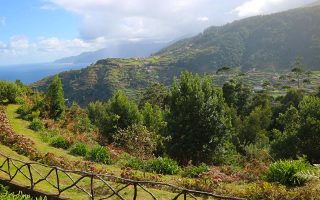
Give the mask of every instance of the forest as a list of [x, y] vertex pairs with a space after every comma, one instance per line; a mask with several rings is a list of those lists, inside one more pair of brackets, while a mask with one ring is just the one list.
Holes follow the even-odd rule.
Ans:
[[320, 168], [316, 164], [320, 162], [320, 120], [320, 91], [309, 93], [297, 86], [290, 89], [282, 96], [272, 96], [268, 90], [255, 91], [243, 82], [231, 79], [225, 82], [222, 87], [215, 86], [211, 75], [202, 76], [184, 70], [173, 82], [171, 86], [155, 83], [143, 91], [138, 103], [127, 97], [123, 91], [119, 90], [109, 100], [92, 102], [85, 107], [81, 107], [76, 103], [66, 105], [62, 83], [58, 75], [54, 77], [46, 92], [36, 91], [18, 81], [14, 83], [0, 81], [1, 118], [5, 119], [10, 106], [17, 105], [15, 111], [19, 119], [27, 122], [29, 129], [39, 136], [41, 143], [45, 143], [56, 149], [61, 149], [82, 160], [75, 161], [62, 156], [56, 156], [54, 152], [43, 153], [30, 138], [14, 136], [14, 130], [8, 131], [8, 126], [0, 126], [0, 140], [3, 145], [8, 146], [18, 153], [28, 157], [32, 160], [69, 169], [85, 171], [89, 169], [98, 172], [107, 172], [104, 166], [108, 165], [116, 168], [115, 173], [127, 178], [137, 180], [156, 180], [168, 182], [190, 189], [233, 195], [250, 199], [317, 199], [320, 192], [319, 182]]

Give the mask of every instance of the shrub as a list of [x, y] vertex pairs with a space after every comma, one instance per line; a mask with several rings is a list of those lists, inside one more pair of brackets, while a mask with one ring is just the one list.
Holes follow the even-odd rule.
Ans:
[[85, 156], [87, 154], [88, 150], [85, 144], [81, 143], [77, 143], [73, 145], [70, 151], [71, 154], [81, 156]]
[[151, 160], [147, 163], [147, 168], [146, 166], [147, 171], [151, 172], [155, 172], [159, 174], [164, 174], [173, 175], [178, 173], [180, 169], [176, 161], [173, 160], [169, 158], [165, 158], [159, 157], [158, 158]]
[[144, 162], [140, 159], [136, 157], [130, 155], [126, 153], [125, 153], [121, 155], [120, 156], [117, 162], [118, 165], [123, 168], [124, 167], [129, 167], [135, 170], [139, 170], [143, 169], [144, 165]]
[[298, 176], [298, 173], [307, 170], [309, 167], [309, 165], [305, 160], [301, 159], [299, 160], [284, 160], [278, 161], [270, 165], [269, 169], [267, 173], [266, 178], [268, 181], [274, 182], [278, 182], [284, 185], [291, 186], [299, 186], [304, 184], [307, 180], [307, 179], [301, 176]]
[[40, 119], [36, 118], [34, 119], [33, 119], [29, 126], [29, 128], [35, 131], [39, 131], [44, 129], [44, 125], [42, 121]]
[[198, 166], [192, 166], [185, 168], [184, 172], [182, 174], [183, 177], [196, 178], [201, 174], [209, 171], [209, 167], [205, 164], [202, 164]]
[[41, 139], [42, 141], [47, 143], [51, 141], [50, 140], [58, 135], [57, 131], [55, 130], [44, 130], [40, 132]]
[[[17, 193], [10, 193], [8, 190], [8, 188], [2, 185], [0, 185], [0, 199], [13, 200], [32, 200], [33, 198], [29, 195], [24, 194], [20, 191]], [[38, 197], [40, 198], [36, 198], [36, 200], [41, 200], [43, 199], [44, 200], [48, 198], [44, 197], [46, 198]]]
[[30, 109], [28, 105], [25, 103], [23, 104], [18, 108], [16, 112], [22, 116], [24, 116], [28, 114]]
[[149, 131], [146, 127], [138, 124], [133, 124], [133, 125], [123, 130], [120, 130], [113, 135], [114, 144], [120, 147], [132, 155], [137, 156], [143, 157], [144, 159], [149, 158], [153, 156], [153, 151], [155, 151], [157, 142], [157, 136], [153, 133]]
[[87, 158], [92, 161], [101, 163], [106, 164], [111, 164], [111, 157], [108, 151], [104, 147], [100, 146], [94, 146], [89, 152]]
[[70, 143], [63, 137], [61, 136], [57, 136], [52, 139], [50, 144], [52, 144], [50, 145], [57, 148], [68, 149], [70, 147]]
[[21, 89], [14, 83], [4, 81], [0, 81], [0, 102], [7, 101], [9, 103], [16, 103], [16, 99], [18, 98], [21, 93]]

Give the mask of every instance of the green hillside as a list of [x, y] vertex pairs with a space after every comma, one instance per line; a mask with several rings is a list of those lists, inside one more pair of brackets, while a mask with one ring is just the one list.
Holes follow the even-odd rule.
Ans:
[[319, 69], [320, 65], [320, 6], [315, 7], [301, 8], [271, 15], [253, 17], [238, 21], [219, 27], [210, 27], [202, 33], [192, 38], [186, 39], [178, 42], [156, 54], [162, 56], [169, 56], [177, 59], [177, 65], [187, 67], [195, 71], [206, 72], [221, 66], [240, 66], [244, 70], [255, 68], [262, 70], [269, 71], [287, 70], [296, 56], [303, 56], [307, 69]]
[[[83, 105], [87, 104], [91, 101], [109, 99], [117, 89], [123, 90], [133, 99], [139, 99], [142, 90], [155, 82], [160, 82], [166, 84], [171, 83], [174, 76], [178, 76], [182, 70], [186, 70], [202, 74], [207, 73], [215, 73], [218, 67], [225, 66], [235, 67], [233, 75], [237, 78], [241, 71], [246, 72], [253, 69], [263, 72], [289, 72], [296, 56], [302, 56], [306, 71], [320, 69], [320, 6], [316, 7], [301, 8], [271, 15], [253, 17], [241, 20], [219, 27], [211, 27], [195, 37], [179, 41], [148, 58], [116, 59], [109, 59], [101, 60], [85, 69], [70, 71], [59, 74], [64, 86], [65, 94], [70, 103], [75, 101]], [[249, 84], [253, 86], [260, 86], [265, 81], [274, 82], [274, 77], [260, 75], [263, 79], [252, 77], [247, 72], [247, 78], [243, 80], [258, 80]], [[33, 85], [36, 89], [45, 90], [53, 77], [49, 77], [38, 82]], [[220, 79], [216, 81], [220, 85], [224, 83]]]

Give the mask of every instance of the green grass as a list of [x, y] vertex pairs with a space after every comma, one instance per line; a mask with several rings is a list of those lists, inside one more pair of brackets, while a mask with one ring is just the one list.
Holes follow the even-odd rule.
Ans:
[[[61, 194], [61, 198], [80, 199], [89, 199], [86, 194], [76, 189], [71, 189]], [[35, 190], [50, 195], [56, 195], [57, 191], [47, 182], [42, 182], [34, 188]], [[23, 156], [19, 155], [6, 146], [0, 145], [1, 152], [14, 158], [21, 160], [25, 162], [31, 162], [28, 158]], [[101, 195], [110, 194], [110, 190], [100, 182], [98, 180], [94, 180], [96, 195], [97, 197]], [[167, 199], [172, 198], [177, 194], [155, 189], [148, 189], [160, 199]], [[29, 186], [31, 182], [20, 173], [11, 182], [17, 185], [24, 186]], [[59, 173], [61, 188], [64, 188], [73, 183], [71, 181], [64, 173]], [[128, 199], [132, 199], [133, 195], [133, 186], [130, 186], [121, 193], [120, 193], [124, 198]], [[90, 182], [90, 178], [86, 178], [80, 181], [78, 185], [83, 187], [88, 191], [91, 189], [89, 188]], [[43, 176], [48, 173], [50, 169], [43, 167], [39, 165], [35, 165], [34, 168], [38, 170]], [[143, 197], [150, 197], [141, 189], [139, 189], [138, 192], [140, 199], [146, 199]], [[119, 189], [125, 185], [122, 184], [118, 184], [111, 182], [107, 182], [116, 189]], [[55, 183], [56, 179], [55, 177], [55, 173], [54, 173], [47, 178], [51, 183]], [[9, 176], [2, 172], [0, 172], [0, 179], [4, 180], [8, 180]], [[41, 178], [33, 169], [33, 173], [35, 181], [39, 180]], [[81, 176], [72, 174], [68, 174], [75, 180]], [[18, 161], [13, 163], [18, 167], [23, 166]], [[27, 168], [22, 168], [21, 171], [26, 174], [28, 174]], [[3, 163], [5, 159], [4, 157], [0, 156], [0, 163]], [[11, 166], [11, 173], [14, 174], [16, 170]], [[7, 170], [6, 164], [3, 169]], [[112, 199], [117, 199], [116, 197]]]
[[[84, 159], [82, 157], [70, 155], [68, 151], [66, 150], [55, 148], [46, 143], [44, 143], [42, 139], [40, 134], [28, 128], [30, 123], [30, 122], [23, 120], [18, 118], [18, 114], [16, 114], [16, 110], [18, 109], [19, 105], [8, 105], [7, 108], [6, 113], [12, 127], [17, 134], [23, 135], [29, 138], [35, 142], [35, 147], [43, 154], [49, 153], [53, 153], [58, 156], [62, 156], [70, 160], [74, 161], [78, 160], [82, 161]], [[23, 161], [32, 162], [26, 157], [18, 154], [9, 148], [0, 144], [0, 148], [2, 153]], [[79, 190], [73, 189], [62, 194], [62, 197], [67, 197], [73, 199], [87, 199], [86, 195], [79, 193]], [[165, 199], [172, 198], [177, 194], [166, 191], [154, 189], [149, 189], [160, 199]], [[115, 174], [116, 176], [120, 176], [122, 170], [115, 165], [98, 165], [98, 167], [102, 167], [106, 169], [111, 173]], [[48, 194], [52, 194], [53, 188], [47, 183], [43, 182], [35, 188]], [[15, 179], [13, 182], [20, 185], [26, 186], [30, 184], [29, 180], [20, 174]], [[125, 190], [121, 193], [123, 197], [131, 199], [133, 194], [133, 187], [130, 186], [129, 188]], [[62, 185], [66, 186], [71, 183], [69, 179], [64, 175], [61, 179]], [[91, 181], [87, 178], [79, 183], [79, 185], [88, 186]], [[48, 173], [48, 169], [38, 166], [37, 170], [44, 174]], [[166, 182], [165, 180], [171, 181], [177, 178], [173, 176], [171, 177], [168, 176], [163, 179]], [[146, 197], [147, 195], [143, 190], [139, 190], [140, 197]], [[7, 175], [0, 171], [0, 178], [4, 179], [8, 178]], [[124, 185], [118, 184], [108, 183], [118, 188]], [[55, 177], [51, 176], [48, 178], [53, 182], [55, 181]], [[0, 163], [2, 163], [5, 159], [0, 157]], [[22, 170], [27, 174], [26, 168]], [[101, 188], [96, 188], [97, 190], [101, 190]], [[72, 178], [76, 179], [77, 175]], [[137, 172], [141, 174], [144, 172]], [[14, 172], [13, 168], [11, 171]], [[102, 189], [105, 190], [105, 187]], [[39, 176], [36, 178], [40, 178]]]

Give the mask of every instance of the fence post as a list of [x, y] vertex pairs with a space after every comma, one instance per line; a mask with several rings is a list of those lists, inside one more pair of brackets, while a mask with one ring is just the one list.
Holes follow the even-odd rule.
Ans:
[[32, 173], [30, 163], [27, 164], [27, 165], [30, 177], [30, 187], [32, 191], [34, 189], [34, 185]]
[[136, 200], [137, 198], [137, 191], [138, 193], [137, 188], [137, 183], [134, 183], [134, 195], [133, 200]]
[[94, 182], [94, 175], [92, 172], [91, 177], [91, 199], [94, 200], [94, 184], [93, 186]]
[[58, 193], [58, 197], [59, 197], [61, 193], [60, 186], [60, 181], [57, 167], [55, 167], [56, 177], [57, 185]]
[[12, 180], [11, 172], [10, 167], [10, 160], [8, 156], [7, 159], [7, 163], [8, 173], [10, 181]]

